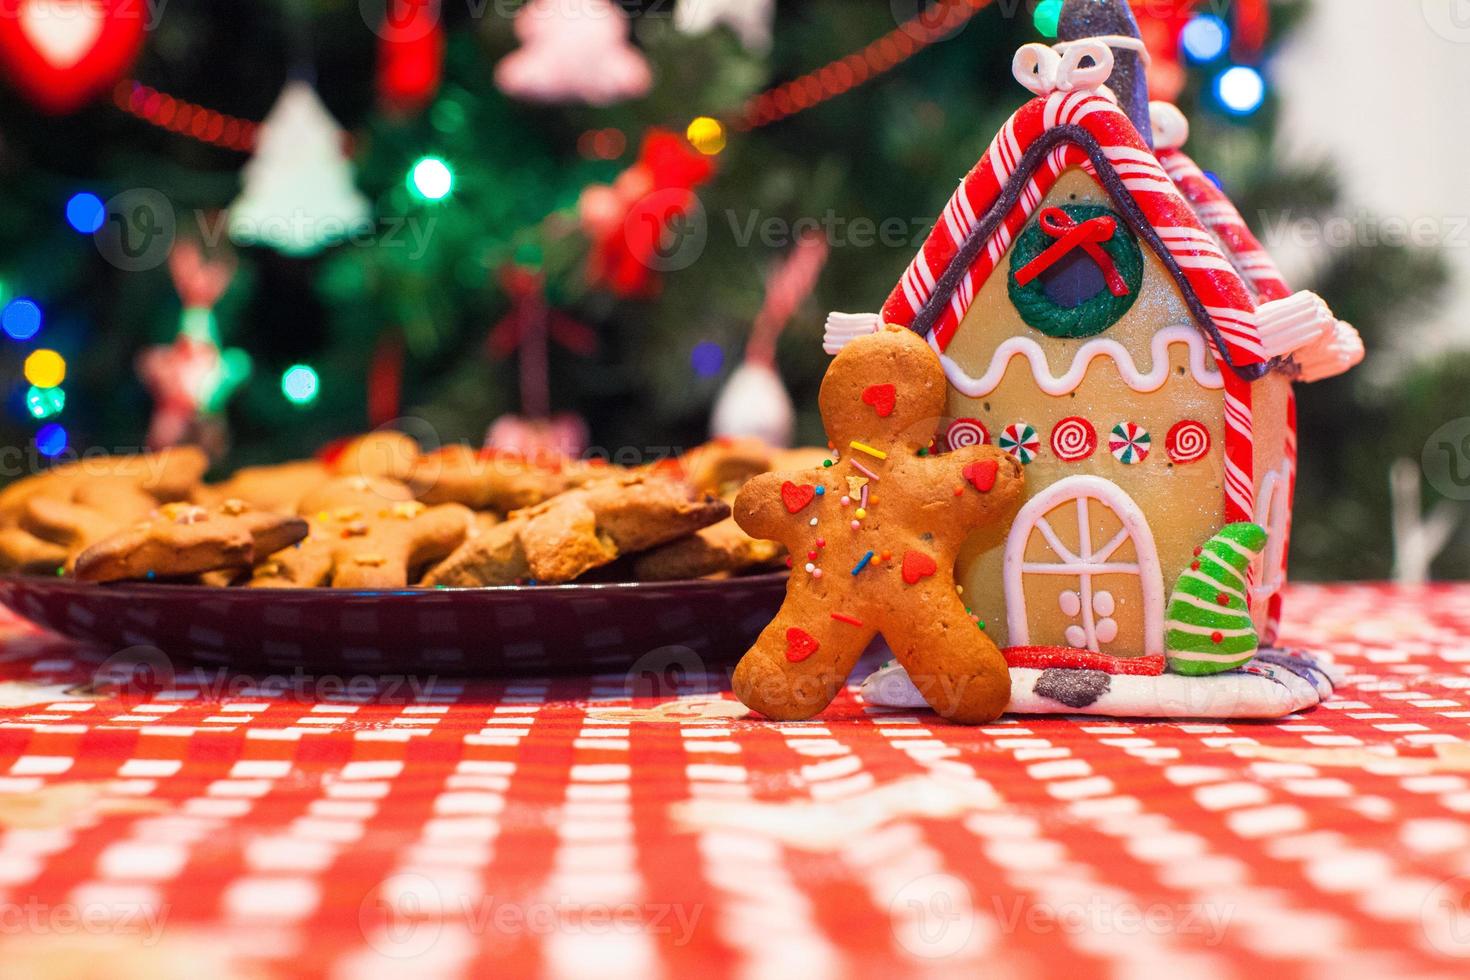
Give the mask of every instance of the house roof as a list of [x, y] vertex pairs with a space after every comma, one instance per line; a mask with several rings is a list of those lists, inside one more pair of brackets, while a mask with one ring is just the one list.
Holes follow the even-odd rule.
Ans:
[[1255, 324], [1256, 296], [1117, 104], [1093, 90], [1080, 89], [1035, 98], [1013, 115], [946, 205], [939, 221], [884, 306], [883, 319], [927, 334], [939, 352], [947, 349], [974, 298], [1061, 174], [1079, 165], [1100, 182], [1136, 235], [1148, 242], [1173, 275], [1219, 363], [1245, 382], [1257, 379], [1270, 369]]
[[1158, 157], [1160, 163], [1203, 223], [1210, 228], [1229, 255], [1260, 303], [1289, 298], [1293, 292], [1274, 260], [1247, 226], [1239, 211], [1229, 198], [1199, 167], [1194, 160], [1177, 148], [1159, 150]]

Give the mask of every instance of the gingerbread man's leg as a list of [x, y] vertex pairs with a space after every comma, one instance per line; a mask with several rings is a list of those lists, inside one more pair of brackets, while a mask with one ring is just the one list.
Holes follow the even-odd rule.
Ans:
[[840, 691], [857, 661], [876, 634], [872, 628], [833, 618], [826, 612], [816, 615], [788, 602], [739, 663], [733, 677], [733, 691], [743, 704], [776, 721], [796, 721], [808, 719], [820, 713]]
[[993, 641], [971, 619], [955, 592], [931, 586], [928, 594], [909, 606], [909, 610], [925, 610], [929, 615], [916, 617], [909, 613], [884, 624], [884, 637], [921, 694], [936, 712], [948, 720], [964, 724], [977, 724], [994, 720], [1004, 712], [1010, 699], [1010, 676], [1006, 662]]

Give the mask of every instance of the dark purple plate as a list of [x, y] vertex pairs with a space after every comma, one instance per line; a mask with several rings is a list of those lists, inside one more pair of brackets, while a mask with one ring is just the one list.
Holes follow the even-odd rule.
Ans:
[[118, 650], [154, 647], [166, 655], [244, 670], [268, 669], [343, 674], [422, 673], [486, 677], [618, 672], [658, 663], [684, 670], [723, 670], [734, 664], [774, 615], [784, 598], [787, 572], [729, 580], [367, 592], [325, 589], [261, 590], [158, 584], [95, 585], [60, 579], [0, 575], [0, 602], [25, 618], [65, 636]]

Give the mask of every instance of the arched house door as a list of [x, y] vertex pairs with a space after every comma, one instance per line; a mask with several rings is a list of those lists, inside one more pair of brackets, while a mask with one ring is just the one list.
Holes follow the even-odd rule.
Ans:
[[1143, 512], [1128, 494], [1111, 482], [1096, 476], [1073, 476], [1046, 487], [1021, 509], [1006, 542], [1003, 571], [1009, 641], [1012, 645], [1070, 647], [1123, 656], [1158, 655], [1164, 652], [1164, 587], [1155, 541]]

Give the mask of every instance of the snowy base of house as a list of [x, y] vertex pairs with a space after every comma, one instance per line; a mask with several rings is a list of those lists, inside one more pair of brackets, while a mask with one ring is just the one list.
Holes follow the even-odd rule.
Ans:
[[[1272, 719], [1315, 707], [1332, 694], [1343, 678], [1331, 662], [1294, 651], [1264, 650], [1244, 668], [1207, 677], [1191, 677], [1167, 673], [1156, 676], [1109, 674], [1098, 670], [1011, 668], [1012, 698], [1007, 714], [1082, 715], [1136, 718]], [[906, 708], [926, 708], [926, 703], [897, 661], [889, 661], [862, 682], [859, 693], [867, 704]]]

